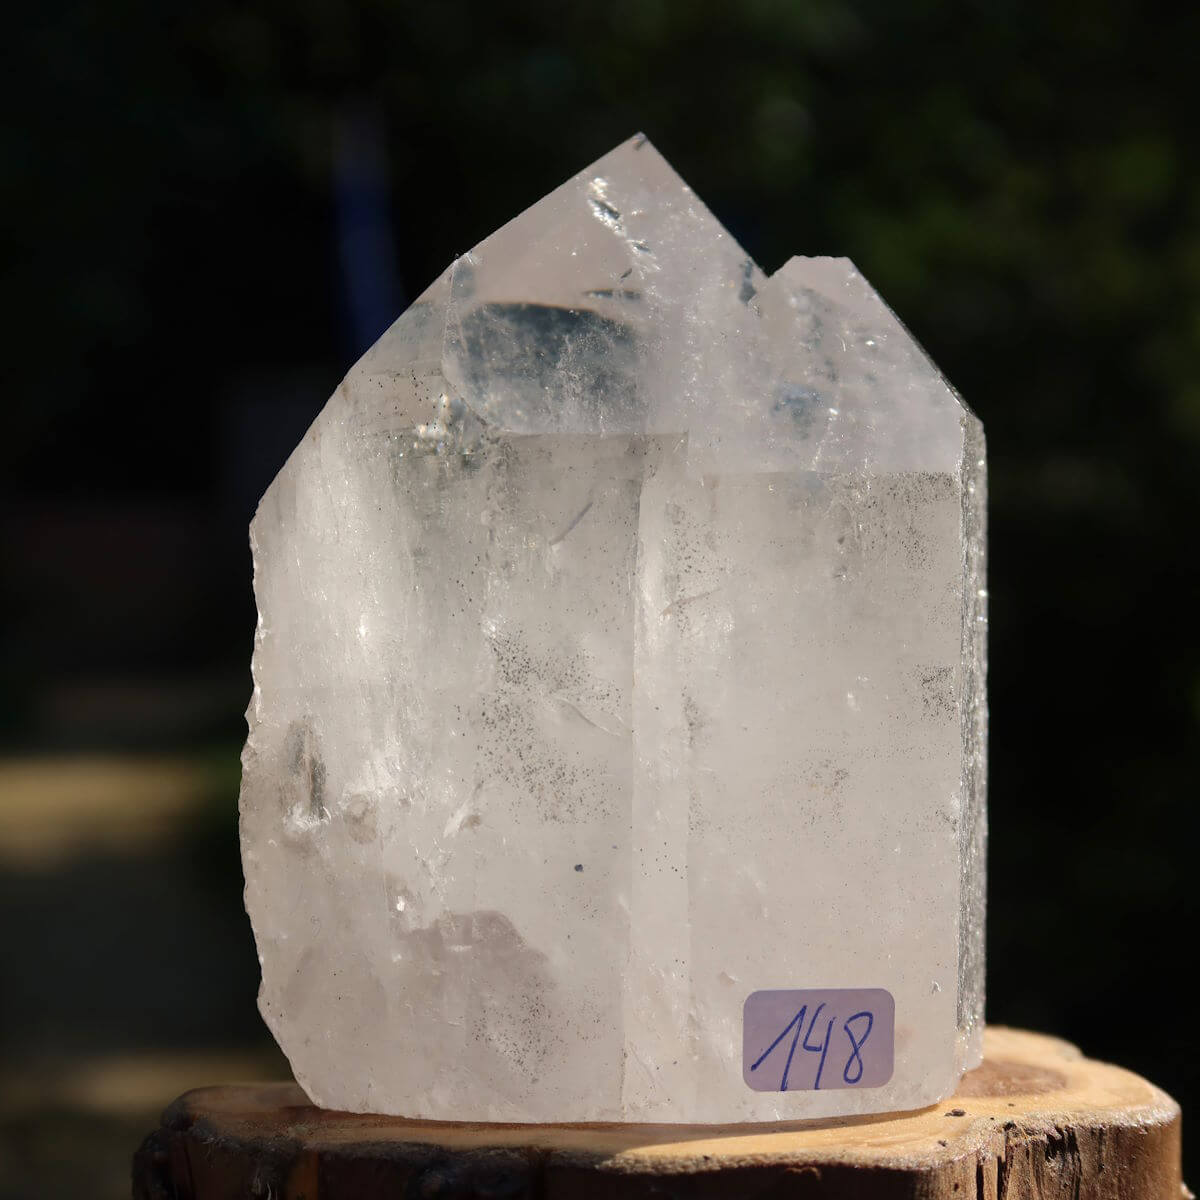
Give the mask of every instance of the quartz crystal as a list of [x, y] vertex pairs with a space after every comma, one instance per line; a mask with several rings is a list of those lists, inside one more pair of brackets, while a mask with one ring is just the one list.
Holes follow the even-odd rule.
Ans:
[[[262, 963], [261, 1011], [311, 1098], [324, 1107], [454, 1120], [738, 1122], [917, 1108], [945, 1097], [980, 1055], [982, 1034], [984, 774], [983, 430], [872, 287], [845, 258], [794, 258], [768, 279], [642, 136], [583, 171], [452, 264], [353, 367], [265, 494], [251, 527], [259, 621], [240, 807], [246, 896]], [[894, 1002], [894, 1064], [870, 1067], [888, 1082], [853, 1088], [829, 1065], [825, 1085], [756, 1091], [743, 1076], [743, 1009], [752, 992], [809, 989], [882, 989]], [[792, 1051], [810, 1064], [824, 1025]]]

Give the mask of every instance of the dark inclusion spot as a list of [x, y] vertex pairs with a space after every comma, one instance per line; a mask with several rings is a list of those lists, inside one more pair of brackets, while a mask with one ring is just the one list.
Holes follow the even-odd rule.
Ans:
[[593, 506], [594, 501], [590, 498], [580, 512], [574, 517], [563, 531], [549, 543], [553, 546], [561, 543], [574, 529], [587, 514]]
[[305, 718], [291, 722], [285, 736], [285, 756], [292, 774], [298, 781], [303, 792], [307, 794], [309, 813], [315, 817], [320, 817], [324, 809], [326, 770], [320, 751], [319, 742], [310, 719]]
[[568, 308], [528, 303], [498, 302], [480, 305], [465, 316], [462, 327], [465, 372], [469, 383], [483, 395], [517, 399], [526, 412], [541, 409], [549, 417], [557, 409], [564, 378], [572, 380], [580, 395], [604, 402], [606, 409], [633, 408], [636, 397], [637, 342], [631, 327], [586, 308]]
[[639, 290], [629, 289], [602, 288], [589, 290], [583, 294], [590, 298], [618, 299], [628, 301], [638, 301], [642, 300], [642, 294]]
[[583, 872], [583, 866], [580, 862], [579, 864], [575, 864], [574, 869], [577, 872]]
[[597, 197], [591, 197], [590, 202], [592, 206], [598, 214], [609, 219], [614, 222], [619, 221], [621, 216], [620, 211], [606, 201]]
[[821, 395], [812, 389], [797, 385], [784, 385], [780, 391], [773, 407], [776, 413], [786, 412], [790, 414], [802, 437], [811, 433], [821, 409], [824, 407]]
[[739, 298], [742, 303], [747, 304], [752, 300], [757, 293], [752, 283], [754, 264], [752, 259], [747, 258], [743, 265], [743, 277], [739, 294]]

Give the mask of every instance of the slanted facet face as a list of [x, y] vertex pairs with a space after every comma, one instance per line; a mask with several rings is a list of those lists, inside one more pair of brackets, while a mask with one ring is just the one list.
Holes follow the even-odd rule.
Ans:
[[[794, 259], [768, 280], [642, 137], [577, 176], [456, 262], [351, 371], [264, 497], [252, 528], [259, 621], [241, 796], [246, 895], [263, 965], [261, 1009], [309, 1094], [323, 1106], [442, 1119], [525, 1121], [745, 1121], [905, 1109], [942, 1099], [980, 1054], [982, 1001], [984, 675], [982, 430], [894, 316], [846, 259]], [[754, 998], [778, 989], [822, 995]]]

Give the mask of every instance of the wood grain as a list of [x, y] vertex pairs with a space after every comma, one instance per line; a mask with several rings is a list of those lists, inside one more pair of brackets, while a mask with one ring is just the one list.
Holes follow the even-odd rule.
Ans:
[[967, 1075], [952, 1100], [917, 1112], [835, 1120], [723, 1126], [639, 1125], [493, 1125], [422, 1121], [331, 1112], [314, 1108], [294, 1084], [229, 1085], [191, 1090], [174, 1103], [134, 1158], [134, 1200], [384, 1200], [591, 1200], [602, 1197], [684, 1200], [732, 1197], [783, 1200], [1180, 1200], [1180, 1109], [1166, 1094], [1127, 1070], [1086, 1059], [1065, 1041], [995, 1027], [987, 1032], [984, 1065]]

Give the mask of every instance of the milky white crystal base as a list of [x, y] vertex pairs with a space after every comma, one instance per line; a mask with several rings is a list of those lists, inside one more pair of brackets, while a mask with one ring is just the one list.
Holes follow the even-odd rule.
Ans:
[[[795, 259], [767, 280], [644, 139], [634, 138], [457, 261], [353, 369], [264, 497], [252, 528], [259, 620], [241, 802], [246, 898], [263, 963], [261, 1010], [311, 1097], [325, 1107], [454, 1120], [731, 1122], [907, 1109], [941, 1100], [981, 1054], [984, 779], [983, 431], [875, 293], [845, 260]], [[761, 988], [887, 988], [896, 1003], [895, 1074], [883, 1088], [785, 1093], [752, 1092], [742, 1080], [741, 1016], [746, 995]]]

